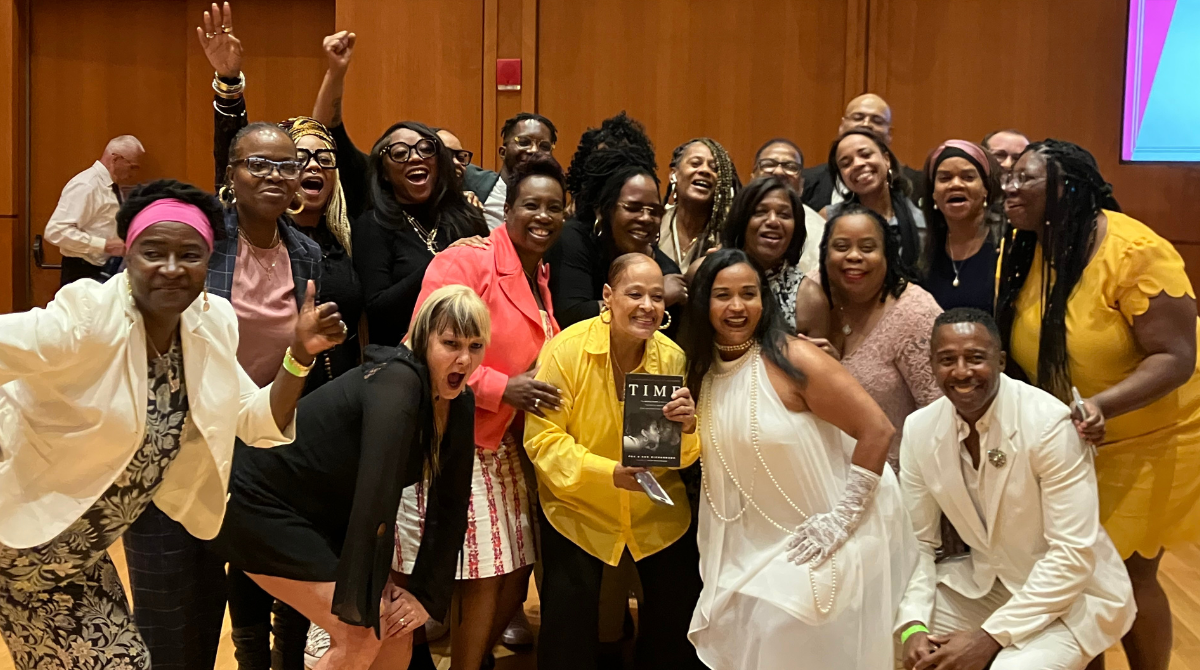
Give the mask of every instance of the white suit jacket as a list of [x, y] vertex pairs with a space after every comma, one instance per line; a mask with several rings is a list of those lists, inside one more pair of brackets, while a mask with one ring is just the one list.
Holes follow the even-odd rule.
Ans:
[[[961, 451], [953, 404], [944, 397], [911, 414], [905, 423], [901, 449], [901, 484], [922, 552], [898, 621], [932, 621], [936, 586], [940, 583], [971, 599], [988, 594], [997, 578], [1014, 595], [981, 626], [1002, 644], [1020, 646], [1056, 619], [1061, 619], [1086, 653], [1094, 657], [1113, 645], [1131, 626], [1136, 612], [1129, 578], [1115, 546], [1099, 523], [1097, 489], [1091, 449], [1082, 443], [1071, 422], [1067, 406], [1038, 388], [1001, 376], [990, 430], [1001, 432], [996, 448], [1003, 454], [1004, 465], [996, 467], [986, 453], [980, 453], [986, 527], [968, 494], [961, 468]], [[934, 551], [940, 544], [940, 517], [943, 512], [971, 550], [969, 558], [948, 560], [935, 565]]]
[[[125, 469], [143, 442], [148, 400], [148, 365], [143, 320], [128, 292], [127, 276], [124, 272], [104, 284], [84, 279], [62, 288], [47, 308], [0, 316], [0, 544], [24, 549], [49, 541], [82, 516]], [[223, 517], [235, 435], [256, 446], [274, 446], [294, 439], [294, 423], [281, 433], [271, 415], [269, 386], [259, 389], [237, 363], [238, 328], [235, 312], [228, 301], [209, 294], [210, 310], [204, 313], [200, 297], [182, 313], [180, 331], [189, 409], [178, 453], [154, 497], [155, 505], [197, 537], [210, 540], [219, 530]]]

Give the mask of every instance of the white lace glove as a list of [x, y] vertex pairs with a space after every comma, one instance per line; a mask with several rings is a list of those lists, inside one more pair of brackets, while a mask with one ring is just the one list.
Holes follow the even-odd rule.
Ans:
[[818, 566], [830, 557], [846, 541], [857, 526], [882, 476], [856, 465], [852, 465], [847, 480], [844, 496], [830, 512], [812, 515], [798, 527], [797, 533], [788, 543], [788, 559], [799, 566], [810, 562], [813, 568]]

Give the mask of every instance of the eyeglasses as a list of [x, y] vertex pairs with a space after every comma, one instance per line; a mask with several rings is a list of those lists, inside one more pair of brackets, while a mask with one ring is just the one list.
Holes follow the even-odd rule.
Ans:
[[473, 157], [473, 152], [466, 150], [453, 150], [452, 155], [454, 162], [459, 165], [464, 167], [470, 164]]
[[414, 145], [399, 141], [395, 142], [384, 147], [381, 151], [381, 155], [385, 155], [394, 162], [399, 163], [408, 162], [414, 153], [420, 159], [426, 159], [435, 155], [437, 151], [437, 145], [433, 140], [423, 139]]
[[320, 149], [313, 151], [305, 149], [297, 148], [297, 158], [303, 167], [307, 167], [311, 161], [315, 160], [318, 166], [323, 169], [335, 169], [337, 166], [337, 155], [335, 150], [331, 149]]
[[247, 170], [252, 176], [263, 178], [270, 176], [272, 172], [277, 170], [280, 176], [284, 179], [290, 180], [298, 178], [305, 164], [297, 160], [283, 161], [276, 161], [259, 156], [251, 156], [233, 161], [233, 165], [244, 163]]
[[552, 153], [555, 147], [553, 143], [544, 140], [539, 142], [529, 137], [523, 136], [519, 136], [513, 139], [518, 148], [525, 151], [530, 151], [537, 150], [543, 153]]
[[779, 161], [772, 159], [762, 159], [757, 163], [756, 170], [767, 172], [781, 167], [785, 174], [792, 175], [798, 175], [802, 169], [801, 165], [794, 161]]
[[1010, 173], [1003, 174], [1000, 181], [1002, 188], [1007, 188], [1011, 187], [1019, 190], [1025, 187], [1046, 179], [1044, 176], [1038, 177], [1031, 177], [1022, 173], [1022, 174]]
[[655, 219], [661, 219], [665, 212], [664, 206], [660, 204], [646, 205], [640, 203], [625, 201], [619, 201], [618, 204], [624, 211], [631, 215], [635, 215], [644, 214]]

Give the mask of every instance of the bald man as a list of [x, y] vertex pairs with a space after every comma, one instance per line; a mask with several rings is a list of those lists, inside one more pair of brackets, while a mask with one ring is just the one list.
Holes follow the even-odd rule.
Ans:
[[[846, 107], [838, 129], [838, 135], [854, 128], [866, 128], [878, 133], [889, 145], [892, 138], [892, 112], [887, 102], [876, 94], [868, 93], [852, 99]], [[847, 194], [838, 188], [825, 160], [821, 160], [803, 172], [805, 185], [802, 197], [803, 203], [818, 211], [829, 205], [843, 201]], [[919, 205], [925, 188], [924, 181], [920, 171], [902, 165], [902, 170], [913, 186], [912, 201]], [[822, 155], [827, 156], [827, 149]]]
[[63, 257], [60, 282], [63, 286], [79, 279], [90, 278], [102, 282], [110, 276], [119, 264], [119, 259], [124, 253], [124, 244], [117, 235], [115, 216], [121, 204], [121, 187], [131, 187], [137, 183], [144, 149], [139, 140], [131, 135], [122, 135], [109, 141], [101, 157], [91, 166], [71, 179], [64, 188], [57, 205], [45, 228], [45, 241], [59, 247]]

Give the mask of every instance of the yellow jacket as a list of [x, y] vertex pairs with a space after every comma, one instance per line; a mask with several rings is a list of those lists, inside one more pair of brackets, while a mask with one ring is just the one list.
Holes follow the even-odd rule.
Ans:
[[[635, 561], [670, 546], [687, 531], [691, 516], [683, 484], [676, 472], [658, 468], [651, 470], [675, 503], [674, 507], [654, 503], [646, 494], [616, 488], [612, 474], [621, 457], [624, 406], [617, 398], [609, 350], [609, 326], [596, 316], [565, 329], [542, 349], [537, 379], [556, 385], [563, 395], [560, 410], [544, 410], [546, 418], [526, 414], [525, 447], [536, 469], [542, 510], [553, 527], [590, 554], [615, 567], [627, 546]], [[647, 344], [641, 364], [629, 372], [681, 375], [686, 371], [683, 350], [659, 332]], [[681, 463], [684, 468], [698, 459], [701, 444], [696, 434], [683, 434]]]

